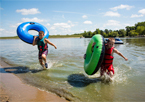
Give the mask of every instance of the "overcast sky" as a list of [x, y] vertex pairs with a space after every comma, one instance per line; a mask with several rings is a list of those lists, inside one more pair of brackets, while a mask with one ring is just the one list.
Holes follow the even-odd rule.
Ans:
[[[126, 26], [134, 26], [135, 23], [145, 21], [145, 0], [28, 0], [1, 0], [0, 3], [0, 37], [5, 36], [16, 36], [16, 30], [19, 24], [24, 23], [22, 22], [32, 21], [37, 22], [45, 26], [48, 30], [50, 34], [51, 35], [55, 35], [59, 34], [64, 35], [68, 34], [81, 33], [85, 31], [95, 31], [96, 27], [102, 30], [107, 29], [117, 30], [121, 29], [125, 29]], [[36, 33], [37, 36], [37, 32], [32, 32]]]

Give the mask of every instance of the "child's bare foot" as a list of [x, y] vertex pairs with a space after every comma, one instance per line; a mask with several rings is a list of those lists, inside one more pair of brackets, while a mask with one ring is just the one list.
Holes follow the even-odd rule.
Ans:
[[47, 69], [46, 68], [44, 64], [42, 65], [43, 69]]

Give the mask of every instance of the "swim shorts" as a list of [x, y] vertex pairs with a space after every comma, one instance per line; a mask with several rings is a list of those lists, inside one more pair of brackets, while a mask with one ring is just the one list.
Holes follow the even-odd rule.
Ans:
[[39, 50], [38, 57], [40, 59], [42, 59], [42, 54], [45, 54], [47, 57], [48, 51], [49, 50], [46, 50], [42, 52], [40, 51]]
[[101, 71], [100, 69], [101, 77], [104, 73], [104, 72], [108, 71], [107, 73], [109, 76], [109, 72], [111, 72], [112, 71], [114, 75], [114, 70], [113, 65], [107, 66], [101, 65]]

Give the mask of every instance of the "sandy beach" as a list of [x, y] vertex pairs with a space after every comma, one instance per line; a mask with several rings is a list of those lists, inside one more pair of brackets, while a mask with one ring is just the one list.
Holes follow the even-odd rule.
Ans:
[[8, 73], [8, 71], [5, 71], [5, 68], [14, 67], [1, 60], [0, 61], [0, 102], [49, 102], [47, 101], [52, 102], [66, 102], [66, 100], [65, 99], [60, 97], [55, 94], [48, 92], [40, 90], [37, 88], [26, 84], [22, 82], [22, 80], [14, 74], [12, 73]]

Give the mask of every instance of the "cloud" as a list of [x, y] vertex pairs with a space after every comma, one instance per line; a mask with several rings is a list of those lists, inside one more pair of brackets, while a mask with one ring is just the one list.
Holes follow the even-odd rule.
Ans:
[[145, 15], [145, 9], [142, 9], [137, 12], [141, 13], [143, 15]]
[[47, 22], [46, 26], [50, 26], [49, 22], [48, 24]]
[[127, 23], [122, 25], [126, 26], [133, 26], [135, 24], [131, 24], [130, 24]]
[[55, 28], [55, 26], [53, 26], [49, 29], [54, 30]]
[[85, 21], [82, 23], [87, 24], [92, 24], [92, 21]]
[[56, 27], [68, 28], [72, 28], [70, 27], [72, 26], [66, 23], [54, 23], [53, 25]]
[[124, 5], [122, 4], [120, 5], [109, 9], [116, 11], [119, 9], [124, 9], [129, 10], [135, 6]]
[[[85, 15], [86, 13], [77, 12], [65, 11], [52, 11], [54, 12], [61, 13], [65, 13], [74, 14]], [[88, 14], [87, 15], [91, 16], [95, 16], [97, 15]]]
[[35, 17], [31, 19], [29, 18], [22, 18], [23, 23], [24, 22], [29, 22], [27, 21], [34, 22], [44, 22], [44, 20], [43, 19], [39, 19], [36, 17]]
[[77, 22], [73, 22], [69, 20], [66, 22], [58, 23], [54, 23], [49, 29], [50, 34], [54, 34], [52, 35], [59, 34], [63, 34], [61, 35], [67, 34], [71, 34], [75, 33], [74, 29], [73, 31], [71, 30], [72, 28], [73, 27], [78, 24]]
[[114, 17], [112, 16], [119, 17], [120, 17], [120, 14], [117, 12], [115, 12], [109, 11], [105, 13], [104, 16], [109, 16]]
[[132, 14], [131, 17], [132, 18], [139, 17], [143, 17], [143, 15]]
[[83, 15], [82, 18], [84, 18], [84, 19], [88, 18], [87, 15]]
[[84, 32], [84, 30], [80, 30], [80, 32]]
[[0, 28], [0, 37], [5, 37], [12, 36], [16, 36], [16, 30], [15, 29], [11, 30], [7, 30], [3, 29]]
[[4, 31], [5, 29], [0, 28], [0, 31]]
[[104, 23], [104, 27], [109, 26], [120, 26], [120, 22], [115, 20], [108, 20], [108, 21], [105, 25]]
[[132, 13], [131, 18], [139, 17], [143, 17], [145, 14], [145, 9], [142, 9], [137, 12], [141, 14], [133, 14]]
[[69, 19], [68, 22], [68, 23], [72, 23]]
[[57, 28], [64, 29], [62, 30], [66, 29], [69, 29], [74, 26], [76, 25], [74, 24], [69, 20], [67, 23], [54, 23], [52, 27], [49, 29], [53, 29], [53, 30]]
[[83, 14], [85, 13], [76, 12], [64, 11], [52, 11], [55, 12], [62, 13], [66, 13], [79, 14]]
[[15, 28], [16, 28], [22, 23], [18, 23], [16, 24], [10, 25], [10, 27]]
[[37, 14], [41, 12], [36, 8], [31, 8], [33, 9], [26, 9], [16, 10], [17, 13], [21, 13], [23, 15], [27, 15], [32, 14], [34, 14], [32, 15]]

